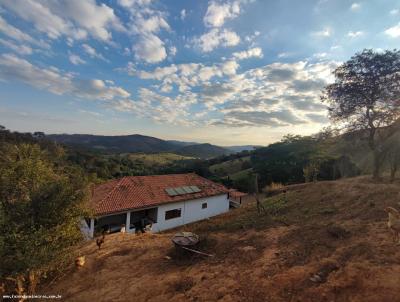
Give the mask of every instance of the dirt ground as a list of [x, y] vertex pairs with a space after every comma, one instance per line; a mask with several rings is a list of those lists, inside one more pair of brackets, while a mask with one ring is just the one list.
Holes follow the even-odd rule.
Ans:
[[118, 234], [107, 236], [103, 246], [99, 251], [94, 241], [85, 244], [79, 252], [86, 257], [86, 265], [80, 269], [73, 268], [58, 279], [41, 285], [40, 293], [61, 294], [64, 301], [244, 301], [359, 301], [365, 302], [400, 301], [400, 245], [394, 243], [387, 229], [387, 216], [383, 209], [386, 205], [400, 208], [400, 184], [372, 183], [366, 176], [352, 179], [288, 186], [286, 191], [268, 198], [264, 201], [265, 213], [258, 214], [254, 203], [247, 203], [241, 208], [215, 218], [185, 226], [180, 229], [196, 232], [202, 239], [197, 249], [215, 255], [211, 257], [177, 253], [170, 240], [176, 230], [159, 234], [136, 235], [132, 234]]

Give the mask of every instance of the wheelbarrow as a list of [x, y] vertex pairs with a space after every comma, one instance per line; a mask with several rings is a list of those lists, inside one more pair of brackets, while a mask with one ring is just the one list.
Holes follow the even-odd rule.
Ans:
[[181, 249], [194, 253], [206, 256], [212, 257], [214, 255], [208, 254], [194, 249], [192, 248], [198, 244], [200, 240], [198, 235], [191, 232], [180, 232], [175, 234], [173, 238], [171, 239], [175, 246], [178, 250]]

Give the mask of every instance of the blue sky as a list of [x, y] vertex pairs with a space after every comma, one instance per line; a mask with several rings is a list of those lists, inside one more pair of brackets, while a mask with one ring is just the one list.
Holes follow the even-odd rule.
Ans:
[[167, 1], [145, 0], [0, 0], [0, 124], [17, 131], [43, 131], [47, 133], [88, 133], [110, 135], [138, 133], [162, 138], [214, 143], [219, 145], [266, 144], [277, 140], [287, 133], [300, 134], [313, 134], [328, 124], [325, 105], [319, 101], [320, 90], [333, 79], [331, 73], [336, 66], [364, 48], [373, 48], [377, 50], [400, 48], [400, 4], [398, 0], [353, 1], [337, 0], [270, 1], [266, 0], [173, 0]]

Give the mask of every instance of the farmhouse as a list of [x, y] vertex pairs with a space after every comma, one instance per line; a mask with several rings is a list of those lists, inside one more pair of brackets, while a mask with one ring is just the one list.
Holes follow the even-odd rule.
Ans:
[[228, 190], [223, 186], [192, 173], [187, 174], [158, 175], [148, 176], [130, 176], [110, 181], [96, 186], [93, 191], [91, 203], [95, 217], [83, 220], [81, 229], [88, 238], [93, 238], [95, 233], [105, 229], [112, 232], [123, 230], [127, 232], [133, 232], [147, 224], [152, 224], [152, 231], [157, 232], [214, 216], [229, 211], [229, 205]]

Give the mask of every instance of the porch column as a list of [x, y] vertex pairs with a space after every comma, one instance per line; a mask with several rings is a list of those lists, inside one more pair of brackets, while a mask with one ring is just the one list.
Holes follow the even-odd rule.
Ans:
[[126, 232], [130, 232], [131, 231], [130, 226], [130, 219], [131, 213], [129, 210], [126, 215], [126, 224], [125, 226]]
[[90, 219], [90, 223], [89, 234], [90, 238], [94, 238], [94, 218], [92, 218]]

